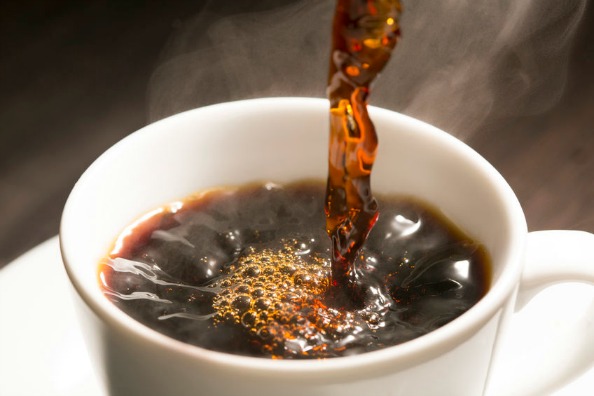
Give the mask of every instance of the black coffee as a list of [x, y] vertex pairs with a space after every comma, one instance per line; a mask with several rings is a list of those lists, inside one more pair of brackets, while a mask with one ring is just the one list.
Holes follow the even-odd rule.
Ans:
[[363, 353], [398, 344], [425, 334], [451, 321], [472, 307], [487, 291], [490, 281], [490, 262], [484, 247], [466, 236], [430, 205], [407, 197], [377, 197], [382, 207], [381, 215], [354, 263], [352, 276], [363, 297], [363, 305], [350, 309], [328, 304], [331, 247], [325, 230], [324, 203], [325, 186], [320, 182], [303, 182], [284, 186], [269, 184], [214, 191], [169, 206], [123, 233], [111, 255], [101, 263], [99, 276], [104, 292], [111, 301], [132, 317], [149, 327], [178, 340], [212, 350], [251, 356], [279, 358], [327, 358]]

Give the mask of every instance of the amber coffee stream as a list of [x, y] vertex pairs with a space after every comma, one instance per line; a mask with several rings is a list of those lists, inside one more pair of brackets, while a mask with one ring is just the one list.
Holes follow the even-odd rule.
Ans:
[[209, 349], [236, 354], [283, 359], [328, 358], [368, 352], [402, 343], [430, 332], [463, 314], [486, 293], [490, 280], [490, 262], [483, 246], [467, 236], [429, 204], [410, 197], [372, 196], [369, 182], [377, 146], [376, 134], [366, 109], [370, 85], [388, 60], [399, 36], [398, 19], [400, 8], [398, 1], [338, 0], [335, 16], [329, 78], [330, 120], [329, 169], [327, 183], [308, 181], [286, 185], [267, 183], [207, 191], [157, 209], [123, 231], [110, 254], [99, 264], [99, 279], [105, 295], [127, 314], [150, 328], [181, 341]]
[[371, 84], [387, 63], [399, 37], [399, 22], [400, 5], [398, 0], [338, 0], [332, 31], [333, 44], [330, 59], [328, 94], [331, 109], [330, 114], [329, 166], [326, 197], [326, 227], [332, 242], [331, 294], [335, 304], [360, 306], [362, 302], [361, 289], [357, 284], [354, 262], [357, 255], [378, 217], [378, 205], [371, 192], [370, 179], [378, 142], [374, 126], [367, 111], [367, 101]]

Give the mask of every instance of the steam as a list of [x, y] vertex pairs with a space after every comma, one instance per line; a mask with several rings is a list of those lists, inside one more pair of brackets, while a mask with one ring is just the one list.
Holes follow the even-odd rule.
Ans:
[[[558, 102], [564, 90], [570, 51], [576, 31], [586, 6], [586, 0], [427, 0], [421, 1], [403, 0], [402, 38], [372, 94], [372, 103], [425, 120], [461, 138], [469, 137], [491, 121], [517, 115], [532, 115], [546, 110]], [[163, 51], [161, 62], [153, 74], [148, 91], [149, 115], [151, 121], [188, 109], [219, 102], [266, 96], [304, 96], [325, 97], [330, 41], [330, 31], [335, 1], [328, 0], [271, 1], [278, 5], [263, 11], [235, 13], [231, 7], [220, 6], [221, 2], [212, 2], [201, 13], [182, 22]]]
[[209, 104], [233, 100], [269, 96], [304, 96], [325, 97], [330, 41], [330, 31], [334, 6], [333, 1], [275, 1], [286, 6], [255, 13], [232, 14], [232, 6], [217, 13], [207, 11], [187, 20], [172, 37], [163, 54], [163, 61], [153, 74], [149, 88], [149, 114], [151, 121], [188, 109]]

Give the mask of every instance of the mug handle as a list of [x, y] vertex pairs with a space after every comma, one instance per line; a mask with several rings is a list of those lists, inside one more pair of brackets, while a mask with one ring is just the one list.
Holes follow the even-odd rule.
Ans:
[[[489, 396], [505, 395], [510, 396], [549, 395], [590, 368], [594, 362], [594, 290], [591, 286], [594, 282], [594, 234], [581, 231], [539, 231], [528, 233], [524, 265], [514, 312], [503, 320], [494, 353], [494, 360], [485, 394]], [[590, 283], [587, 286], [569, 282]], [[563, 283], [563, 289], [553, 285]]]

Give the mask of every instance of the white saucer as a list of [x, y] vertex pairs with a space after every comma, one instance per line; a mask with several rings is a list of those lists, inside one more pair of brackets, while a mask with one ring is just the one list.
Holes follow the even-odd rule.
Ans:
[[[0, 271], [0, 395], [7, 396], [57, 395], [62, 396], [105, 396], [91, 366], [74, 313], [70, 298], [71, 291], [60, 258], [58, 238], [54, 237], [28, 252]], [[571, 287], [572, 299], [579, 293], [582, 303], [575, 309], [580, 309], [591, 304], [594, 292], [589, 286], [571, 284], [557, 286], [538, 296], [540, 306], [546, 306], [553, 311], [561, 296], [567, 296], [567, 287]], [[585, 396], [594, 394], [594, 366], [564, 387], [549, 394], [557, 396]], [[519, 321], [517, 325], [524, 326], [524, 333], [531, 333], [527, 326], [550, 326], [546, 323], [529, 323]], [[552, 326], [562, 327], [565, 319], [548, 314]], [[554, 363], [558, 359], [563, 362], [563, 357], [550, 355], [546, 358]], [[550, 304], [542, 304], [543, 299], [550, 299]], [[567, 309], [561, 309], [561, 315], [567, 313]], [[548, 340], [550, 344], [556, 344], [556, 340]], [[546, 353], [559, 353], [552, 349]]]

